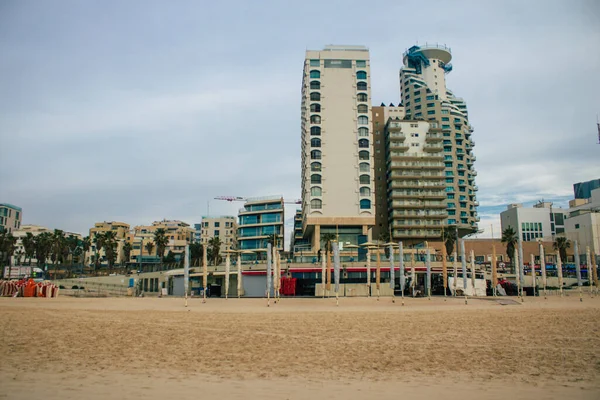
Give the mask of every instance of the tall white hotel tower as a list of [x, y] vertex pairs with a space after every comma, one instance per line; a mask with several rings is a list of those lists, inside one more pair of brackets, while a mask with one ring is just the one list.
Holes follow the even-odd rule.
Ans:
[[370, 239], [370, 230], [375, 222], [373, 168], [373, 140], [371, 114], [370, 60], [368, 48], [361, 46], [326, 46], [322, 51], [307, 51], [303, 72], [301, 118], [302, 142], [302, 221], [304, 240], [313, 253], [322, 248], [321, 237], [327, 233], [336, 235], [342, 248], [350, 244], [360, 244]]

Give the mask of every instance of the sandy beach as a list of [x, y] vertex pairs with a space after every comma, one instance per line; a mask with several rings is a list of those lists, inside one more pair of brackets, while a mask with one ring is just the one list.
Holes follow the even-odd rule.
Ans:
[[405, 307], [388, 299], [363, 298], [341, 299], [339, 308], [333, 299], [284, 299], [268, 308], [262, 299], [209, 299], [205, 305], [198, 299], [190, 299], [186, 309], [183, 298], [118, 298], [84, 299], [61, 297], [56, 299], [0, 298], [0, 399], [28, 399], [41, 396], [47, 399], [163, 398], [222, 398], [303, 399], [307, 398], [348, 399], [436, 398], [457, 399], [531, 399], [596, 399], [600, 397], [600, 298], [585, 298], [582, 304], [576, 295], [564, 298], [526, 298], [523, 304], [501, 305], [491, 300], [470, 300], [466, 307], [462, 299], [407, 299]]

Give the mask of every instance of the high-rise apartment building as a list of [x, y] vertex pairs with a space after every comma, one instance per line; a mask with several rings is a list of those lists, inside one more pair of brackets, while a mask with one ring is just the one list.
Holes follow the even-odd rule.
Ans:
[[447, 197], [448, 213], [447, 225], [457, 226], [460, 236], [476, 231], [478, 222], [476, 193], [478, 189], [475, 183], [476, 172], [474, 168], [475, 156], [473, 152], [474, 143], [472, 139], [473, 129], [469, 122], [467, 107], [463, 99], [455, 96], [453, 92], [446, 87], [446, 74], [452, 70], [450, 48], [438, 45], [411, 46], [403, 55], [403, 66], [400, 72], [400, 81], [402, 101], [407, 119], [420, 120], [440, 124], [442, 136], [441, 144], [444, 166], [445, 188]]
[[228, 249], [237, 249], [237, 231], [238, 225], [235, 216], [204, 216], [202, 219], [202, 223], [196, 225], [195, 241], [207, 245], [211, 238], [217, 237], [220, 239], [221, 243], [220, 251], [223, 252]]
[[[280, 250], [284, 250], [284, 202], [282, 196], [268, 196], [270, 197], [249, 198], [244, 205], [244, 208], [239, 210], [238, 240], [240, 249], [249, 251], [262, 250], [267, 249], [268, 237], [275, 234], [277, 241], [277, 246]], [[260, 254], [247, 254], [242, 254], [243, 260], [253, 260], [260, 256]]]
[[375, 224], [373, 152], [373, 141], [370, 100], [370, 65], [368, 49], [362, 46], [327, 46], [321, 51], [306, 51], [303, 74], [301, 121], [302, 147], [302, 223], [304, 239], [310, 240], [313, 253], [321, 248], [321, 238], [325, 233], [336, 234], [342, 247], [346, 244], [357, 244], [368, 240], [370, 229]]
[[[443, 172], [445, 168], [442, 153], [442, 133], [438, 123], [419, 120], [404, 120], [402, 107], [373, 107], [373, 115], [375, 122], [375, 150], [377, 215], [376, 220], [379, 239], [401, 240], [408, 244], [417, 244], [429, 239], [440, 238], [449, 213], [447, 209], [445, 177]], [[379, 117], [387, 122], [377, 124]]]
[[19, 229], [21, 225], [22, 215], [22, 208], [6, 203], [0, 203], [0, 231], [12, 232]]

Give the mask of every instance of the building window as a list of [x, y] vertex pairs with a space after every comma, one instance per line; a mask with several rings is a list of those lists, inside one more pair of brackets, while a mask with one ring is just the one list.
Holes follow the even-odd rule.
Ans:
[[435, 110], [428, 110], [427, 113], [428, 115], [432, 115], [435, 114]]
[[322, 201], [319, 199], [312, 199], [310, 205], [311, 203], [311, 209], [321, 209], [322, 207]]
[[362, 184], [369, 185], [370, 183], [370, 177], [369, 175], [363, 174], [364, 175], [360, 175], [359, 180], [361, 185]]
[[368, 117], [364, 116], [359, 116], [358, 119], [358, 124], [361, 125], [368, 125]]
[[359, 160], [370, 160], [370, 156], [368, 151], [364, 151], [364, 150], [359, 152]]
[[357, 111], [360, 113], [368, 113], [368, 106], [364, 104], [360, 104], [359, 106], [358, 104]]
[[310, 78], [312, 79], [316, 79], [320, 78], [320, 71], [316, 70], [312, 70], [311, 72], [310, 70]]
[[322, 196], [322, 191], [321, 187], [316, 186], [311, 188], [311, 196]]
[[219, 222], [215, 222], [214, 225], [216, 227], [220, 227], [220, 223]]
[[357, 90], [367, 90], [367, 83], [365, 82], [358, 82], [357, 85]]
[[317, 115], [312, 115], [310, 118], [310, 123], [313, 124], [320, 124], [321, 122], [321, 117]]
[[321, 140], [318, 138], [312, 138], [311, 141], [311, 147], [321, 147]]
[[311, 177], [311, 184], [321, 184], [321, 175], [319, 174], [312, 174]]
[[315, 90], [321, 89], [320, 88], [320, 82], [318, 81], [311, 81], [310, 84], [310, 89]]
[[310, 100], [313, 101], [320, 101], [320, 99], [321, 97], [319, 92], [314, 92], [310, 93]]
[[359, 148], [369, 148], [369, 141], [366, 139], [360, 139], [358, 142]]
[[371, 207], [371, 201], [367, 199], [363, 199], [361, 200], [360, 201], [360, 209], [370, 209]]
[[362, 68], [366, 67], [366, 61], [364, 60], [357, 60], [356, 63], [356, 67], [362, 67]]
[[359, 166], [359, 171], [362, 172], [370, 172], [370, 164], [368, 163], [360, 163]]
[[358, 71], [357, 74], [357, 79], [367, 79], [367, 73], [364, 71]]
[[321, 128], [316, 126], [312, 126], [310, 132], [311, 132], [311, 136], [320, 136], [321, 134]]
[[371, 191], [369, 187], [361, 187], [360, 190], [360, 196], [371, 196]]
[[369, 133], [368, 128], [362, 127], [358, 129], [358, 136], [361, 137], [368, 137], [369, 135]]
[[318, 172], [320, 172], [322, 167], [321, 163], [317, 162], [313, 162], [312, 164], [311, 162], [311, 171]]
[[310, 66], [318, 66], [316, 67], [320, 66], [320, 60], [316, 59], [311, 59], [310, 62]]
[[316, 103], [314, 103], [310, 105], [310, 111], [313, 112], [320, 112], [321, 110], [320, 104]]
[[219, 230], [214, 230], [214, 236], [217, 237], [219, 236]]
[[358, 93], [357, 98], [358, 101], [363, 102], [367, 102], [368, 100], [368, 95], [365, 93]]
[[316, 160], [320, 160], [321, 158], [321, 151], [317, 150], [312, 150], [311, 153], [311, 159]]
[[416, 107], [415, 105], [415, 110], [421, 110], [421, 105], [417, 105]]
[[575, 224], [575, 229], [579, 229], [580, 228], [580, 224]]

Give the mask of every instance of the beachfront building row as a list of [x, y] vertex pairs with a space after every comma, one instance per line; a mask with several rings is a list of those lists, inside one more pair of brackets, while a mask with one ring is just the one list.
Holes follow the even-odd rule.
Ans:
[[531, 207], [523, 207], [522, 203], [511, 204], [507, 206], [507, 210], [501, 212], [500, 216], [502, 232], [511, 227], [516, 233], [518, 237], [523, 241], [553, 240], [558, 235], [564, 235], [565, 231], [565, 221], [569, 212], [558, 207], [553, 207], [552, 202], [540, 202]]
[[17, 230], [21, 228], [22, 214], [22, 209], [19, 207], [11, 204], [5, 203], [0, 203], [0, 231], [5, 231], [10, 233]]
[[302, 240], [311, 244], [310, 252], [315, 254], [323, 248], [322, 238], [333, 234], [343, 249], [374, 241], [403, 240], [410, 244], [423, 245], [424, 241], [442, 237], [443, 229], [454, 229], [460, 237], [476, 232], [478, 222], [475, 178], [473, 128], [470, 123], [466, 103], [446, 87], [445, 77], [452, 69], [450, 48], [438, 45], [412, 46], [404, 54], [400, 77], [401, 98], [397, 105], [371, 107], [371, 74], [368, 48], [360, 46], [327, 46], [321, 51], [307, 51], [303, 71], [301, 115], [301, 152]]
[[221, 245], [221, 253], [229, 249], [237, 249], [237, 232], [238, 226], [235, 216], [223, 216], [203, 216], [201, 224], [195, 224], [194, 242], [208, 245], [211, 239], [215, 238], [219, 238]]
[[272, 241], [277, 248], [282, 251], [284, 250], [284, 223], [285, 219], [284, 210], [284, 199], [280, 196], [268, 196], [247, 199], [243, 208], [239, 210], [238, 219], [238, 232], [237, 236], [238, 248], [243, 251], [242, 256], [242, 260], [249, 260], [264, 259], [268, 241]]

